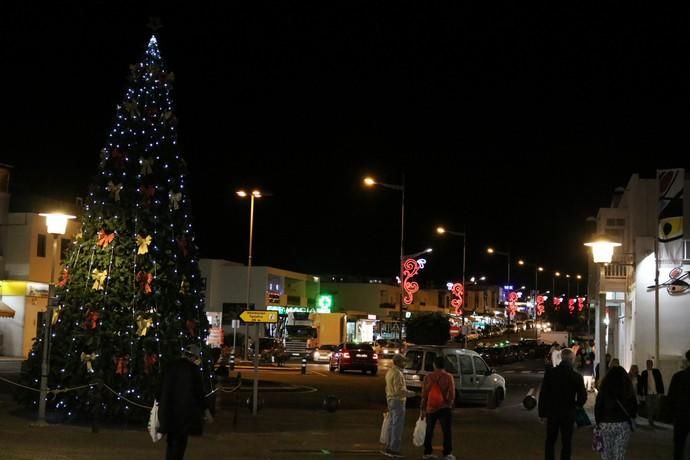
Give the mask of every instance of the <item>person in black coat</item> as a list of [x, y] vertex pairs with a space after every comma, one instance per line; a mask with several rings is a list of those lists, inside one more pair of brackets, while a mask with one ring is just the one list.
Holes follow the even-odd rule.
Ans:
[[555, 460], [555, 444], [560, 430], [562, 438], [561, 460], [569, 460], [571, 457], [573, 428], [575, 421], [576, 408], [584, 405], [587, 399], [587, 394], [582, 376], [573, 370], [573, 363], [574, 357], [571, 349], [566, 348], [561, 351], [561, 364], [547, 371], [544, 378], [539, 397], [538, 409], [539, 417], [546, 420], [545, 460]]
[[647, 360], [646, 364], [647, 368], [641, 375], [638, 381], [638, 393], [645, 402], [647, 419], [651, 427], [655, 427], [654, 420], [659, 412], [660, 404], [660, 396], [664, 394], [664, 386], [662, 376], [659, 369], [653, 367], [653, 360]]
[[170, 363], [164, 372], [159, 401], [159, 432], [167, 435], [167, 441], [166, 460], [182, 460], [184, 456], [189, 435], [198, 436], [202, 434], [205, 406], [204, 390], [200, 366], [200, 348], [196, 345], [189, 345], [185, 350], [183, 356]]
[[600, 429], [603, 440], [604, 450], [601, 454], [603, 459], [624, 459], [631, 434], [634, 428], [634, 421], [637, 414], [637, 403], [636, 392], [626, 371], [621, 366], [613, 366], [605, 375], [595, 403], [595, 420]]
[[676, 372], [673, 376], [669, 387], [668, 398], [668, 403], [673, 415], [674, 431], [674, 450], [673, 456], [674, 460], [683, 460], [686, 440], [690, 431], [690, 350], [688, 350], [685, 355], [687, 362], [687, 366], [684, 370]]

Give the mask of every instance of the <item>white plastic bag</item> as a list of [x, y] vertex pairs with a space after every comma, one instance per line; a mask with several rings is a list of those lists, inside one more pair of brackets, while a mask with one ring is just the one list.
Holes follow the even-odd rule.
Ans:
[[381, 428], [380, 437], [380, 443], [386, 445], [388, 444], [389, 436], [389, 429], [390, 419], [389, 412], [383, 412], [383, 420]]
[[413, 433], [413, 445], [417, 447], [421, 447], [424, 443], [426, 432], [426, 419], [422, 419], [420, 416], [417, 421]]
[[154, 403], [150, 413], [150, 416], [148, 424], [148, 430], [151, 437], [154, 443], [160, 440], [164, 436], [157, 431], [160, 427], [160, 423], [158, 417], [158, 412], [159, 406], [158, 402], [154, 399]]

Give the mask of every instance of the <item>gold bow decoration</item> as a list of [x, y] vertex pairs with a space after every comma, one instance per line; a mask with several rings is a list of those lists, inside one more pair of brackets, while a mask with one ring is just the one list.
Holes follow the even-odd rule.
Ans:
[[81, 356], [81, 361], [85, 363], [88, 372], [92, 373], [94, 372], [93, 368], [92, 363], [98, 356], [95, 352], [90, 354], [83, 352], [82, 351]]
[[109, 181], [107, 187], [107, 191], [111, 193], [112, 194], [115, 201], [118, 202], [120, 201], [120, 192], [123, 188], [123, 186], [121, 183], [115, 184], [111, 181]]
[[106, 233], [104, 229], [100, 229], [98, 233], [98, 240], [97, 245], [104, 249], [113, 241], [115, 237], [115, 233], [109, 233], [111, 234]]
[[174, 210], [178, 210], [180, 206], [180, 202], [182, 198], [182, 194], [183, 193], [179, 192], [174, 193], [171, 189], [171, 191], [169, 191], [169, 203], [170, 209]]
[[153, 324], [153, 320], [150, 318], [145, 318], [139, 314], [136, 319], [137, 329], [137, 336], [145, 336], [147, 333], [149, 328], [151, 328]]
[[145, 158], [141, 157], [139, 160], [141, 167], [141, 175], [145, 175], [152, 174], [152, 166], [154, 162], [153, 158]]
[[152, 238], [149, 234], [145, 237], [140, 236], [142, 235], [138, 235], [136, 236], [136, 240], [138, 247], [137, 255], [143, 255], [148, 253], [149, 251], [149, 246], [152, 242]]
[[93, 269], [91, 277], [94, 281], [92, 288], [94, 290], [104, 290], [104, 284], [108, 274], [107, 270], [100, 271], [97, 269]]

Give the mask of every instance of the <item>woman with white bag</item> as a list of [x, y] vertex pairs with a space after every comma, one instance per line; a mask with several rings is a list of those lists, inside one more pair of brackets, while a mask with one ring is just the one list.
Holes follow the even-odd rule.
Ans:
[[439, 421], [443, 435], [443, 460], [456, 460], [452, 453], [452, 410], [455, 398], [455, 387], [453, 377], [444, 370], [445, 361], [443, 356], [438, 356], [433, 360], [434, 371], [425, 377], [422, 390], [421, 403], [421, 419], [426, 419], [426, 433], [424, 441], [424, 450], [423, 459], [435, 458], [432, 447], [433, 434], [435, 423]]

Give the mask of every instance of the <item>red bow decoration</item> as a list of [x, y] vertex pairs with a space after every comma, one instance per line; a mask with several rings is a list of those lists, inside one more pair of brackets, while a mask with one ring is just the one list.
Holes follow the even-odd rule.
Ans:
[[189, 319], [191, 320], [187, 320], [185, 325], [188, 333], [191, 336], [196, 336], [196, 321]]
[[536, 310], [537, 315], [540, 316], [544, 313], [544, 303], [545, 299], [543, 295], [537, 295], [536, 300], [537, 301]]
[[455, 309], [455, 315], [459, 314], [464, 302], [463, 296], [464, 294], [464, 288], [462, 283], [454, 283], [451, 289], [452, 294], [458, 298], [451, 300], [451, 304]]
[[146, 353], [144, 357], [145, 373], [149, 373], [152, 367], [156, 364], [157, 360], [157, 356], [153, 353]]
[[124, 155], [118, 148], [115, 148], [111, 153], [111, 158], [114, 162], [114, 164], [117, 169], [124, 169], [125, 164], [124, 163], [125, 160]]
[[189, 252], [188, 249], [188, 245], [187, 238], [183, 236], [178, 236], [177, 239], [177, 244], [180, 251], [184, 257], [187, 257]]
[[576, 299], [572, 298], [569, 298], [568, 301], [568, 306], [569, 312], [571, 315], [573, 314], [575, 309], [575, 305]]
[[581, 312], [584, 308], [584, 303], [586, 299], [585, 297], [579, 297], [577, 298], [578, 306], [578, 312]]
[[156, 188], [152, 185], [146, 186], [142, 185], [140, 188], [140, 192], [142, 193], [143, 197], [143, 203], [145, 206], [149, 206], [152, 198], [153, 198]]
[[119, 375], [123, 375], [127, 373], [127, 364], [129, 356], [130, 355], [126, 355], [124, 356], [118, 357], [116, 361], [116, 366], [115, 373]]
[[153, 278], [153, 274], [150, 272], [146, 273], [141, 271], [136, 274], [136, 280], [139, 284], [144, 294], [152, 294], [152, 289], [151, 285]]
[[104, 249], [113, 241], [115, 237], [115, 233], [109, 233], [111, 234], [106, 233], [104, 229], [100, 229], [98, 233], [98, 240], [97, 245]]
[[97, 327], [99, 319], [100, 319], [100, 314], [98, 311], [94, 310], [89, 310], [86, 316], [85, 323], [84, 321], [84, 326], [85, 328], [94, 329]]
[[555, 310], [559, 310], [562, 299], [561, 297], [553, 297], [552, 300]]
[[64, 268], [57, 283], [57, 287], [63, 288], [66, 286], [69, 281], [69, 273], [68, 268]]

